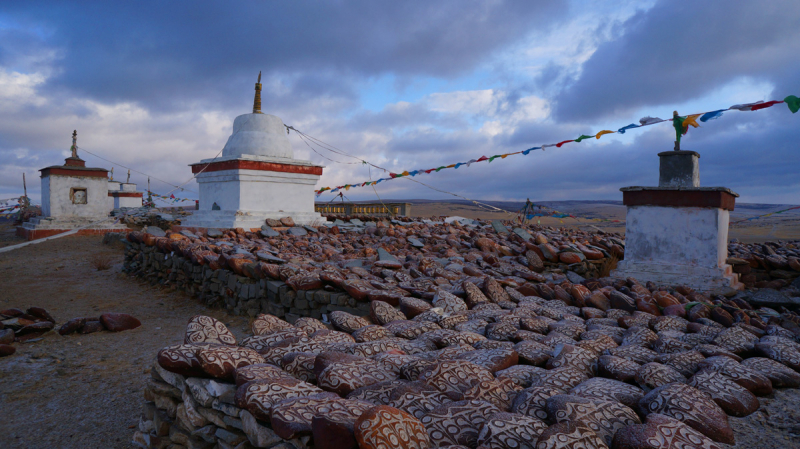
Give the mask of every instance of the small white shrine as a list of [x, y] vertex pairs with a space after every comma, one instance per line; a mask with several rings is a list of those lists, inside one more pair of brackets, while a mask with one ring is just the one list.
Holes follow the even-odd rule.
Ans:
[[[73, 131], [72, 139], [71, 156], [65, 159], [64, 165], [51, 166], [41, 169], [41, 190], [42, 216], [36, 217], [17, 228], [17, 234], [31, 240], [58, 234], [70, 230], [81, 228], [81, 234], [128, 231], [127, 226], [116, 224], [108, 218], [110, 209], [108, 200], [112, 194], [109, 190], [108, 169], [87, 167], [84, 161], [77, 155], [77, 132]], [[133, 193], [138, 193], [139, 206], [141, 206], [141, 192], [136, 192], [133, 184]]]
[[290, 216], [297, 225], [319, 223], [326, 221], [314, 208], [314, 189], [324, 167], [307, 161], [294, 159], [286, 128], [279, 117], [261, 112], [261, 74], [256, 84], [253, 112], [236, 117], [233, 124], [233, 130], [219, 158], [202, 160], [190, 165], [199, 185], [199, 209], [182, 222], [182, 228], [243, 228], [249, 230], [259, 230], [267, 218], [277, 219]]
[[123, 208], [138, 208], [143, 206], [143, 192], [136, 191], [138, 185], [130, 182], [130, 171], [129, 169], [126, 182], [114, 181], [113, 168], [111, 169], [111, 178], [108, 182], [108, 210]]
[[644, 187], [636, 186], [622, 188], [624, 204], [627, 208], [625, 256], [611, 276], [624, 279], [631, 276], [642, 282], [651, 281], [659, 284], [676, 285], [685, 285], [701, 291], [709, 291], [726, 287], [741, 288], [738, 277], [726, 263], [730, 212], [734, 210], [735, 200], [739, 195], [724, 187], [700, 187], [699, 172], [699, 154], [693, 151], [675, 151], [659, 152], [660, 162], [659, 187]]

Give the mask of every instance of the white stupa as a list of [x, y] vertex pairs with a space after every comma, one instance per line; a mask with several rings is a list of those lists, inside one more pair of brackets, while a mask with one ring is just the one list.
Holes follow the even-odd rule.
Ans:
[[324, 167], [307, 161], [294, 159], [292, 149], [285, 126], [279, 117], [261, 113], [261, 86], [259, 73], [254, 102], [253, 113], [240, 115], [234, 120], [233, 133], [229, 138], [219, 158], [203, 160], [190, 166], [200, 186], [199, 209], [181, 223], [184, 228], [240, 228], [256, 230], [265, 224], [267, 217], [277, 219], [289, 216], [298, 224], [320, 223], [326, 220], [314, 209], [314, 189]]

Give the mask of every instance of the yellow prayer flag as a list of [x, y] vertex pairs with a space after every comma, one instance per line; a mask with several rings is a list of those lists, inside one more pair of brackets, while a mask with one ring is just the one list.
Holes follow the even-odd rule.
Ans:
[[596, 139], [598, 139], [603, 135], [607, 134], [614, 133], [614, 131], [608, 130], [603, 130], [599, 132], [595, 135]]
[[451, 168], [455, 167], [456, 164], [452, 164], [445, 167], [446, 168]]
[[696, 120], [702, 114], [694, 114], [686, 117], [683, 121], [683, 125], [684, 129], [688, 129], [689, 124], [690, 125], [696, 128], [700, 126], [699, 125]]
[[401, 173], [402, 176], [409, 176], [409, 172], [407, 171], [403, 171], [405, 172]]
[[503, 159], [506, 158], [509, 154], [505, 154], [501, 155], [502, 160]]

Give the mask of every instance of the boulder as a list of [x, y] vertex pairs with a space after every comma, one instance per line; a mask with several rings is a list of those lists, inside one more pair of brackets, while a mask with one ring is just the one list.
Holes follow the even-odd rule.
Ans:
[[0, 344], [0, 357], [4, 357], [7, 356], [12, 355], [16, 352], [16, 348], [13, 346], [6, 344]]
[[141, 326], [141, 322], [136, 318], [128, 314], [122, 313], [105, 313], [100, 316], [101, 322], [106, 329], [113, 332], [117, 332], [134, 329]]

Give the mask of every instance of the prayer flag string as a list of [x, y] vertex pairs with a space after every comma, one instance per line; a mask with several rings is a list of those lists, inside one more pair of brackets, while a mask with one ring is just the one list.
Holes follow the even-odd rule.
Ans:
[[174, 196], [174, 194], [170, 194], [169, 196], [165, 195], [161, 195], [154, 192], [148, 190], [147, 192], [149, 196], [168, 202], [176, 203], [177, 202], [195, 202], [198, 200], [183, 198], [179, 198]]
[[[504, 159], [509, 156], [521, 154], [526, 156], [532, 151], [555, 147], [560, 148], [564, 145], [572, 143], [579, 143], [584, 140], [592, 138], [598, 139], [602, 136], [608, 134], [624, 134], [629, 130], [662, 123], [673, 123], [676, 119], [682, 127], [684, 135], [690, 126], [696, 128], [700, 126], [697, 120], [703, 123], [711, 120], [720, 118], [724, 112], [731, 110], [746, 111], [755, 111], [765, 109], [784, 102], [792, 113], [796, 113], [800, 108], [800, 98], [794, 95], [790, 95], [781, 100], [767, 101], [760, 101], [752, 103], [734, 105], [729, 108], [677, 117], [673, 120], [666, 120], [656, 117], [647, 116], [640, 119], [638, 125], [633, 123], [620, 128], [616, 131], [606, 129], [591, 135], [582, 134], [577, 138], [550, 144], [544, 144], [521, 151], [494, 155], [490, 157], [482, 156], [477, 159], [471, 159], [466, 162], [459, 162], [428, 169], [420, 169], [398, 173], [389, 172], [389, 177], [362, 182], [354, 182], [334, 187], [323, 187], [315, 191], [317, 196], [327, 191], [333, 193], [343, 190], [379, 184], [381, 182], [406, 177], [412, 177], [424, 174], [429, 174], [450, 168], [457, 169], [463, 166], [468, 167], [472, 164], [486, 161], [491, 162], [497, 159]], [[181, 200], [185, 201], [195, 201], [193, 200]]]

